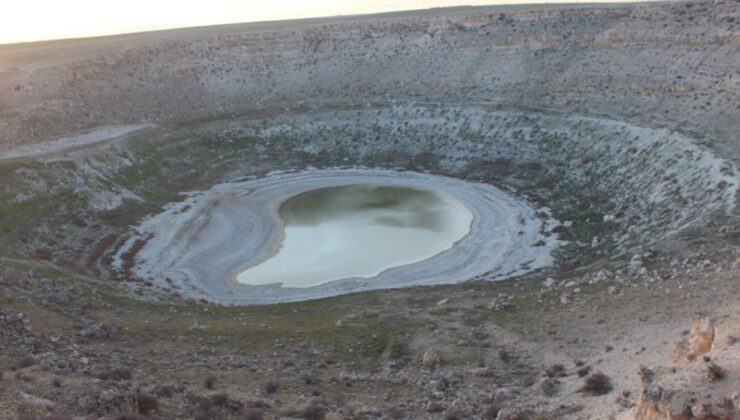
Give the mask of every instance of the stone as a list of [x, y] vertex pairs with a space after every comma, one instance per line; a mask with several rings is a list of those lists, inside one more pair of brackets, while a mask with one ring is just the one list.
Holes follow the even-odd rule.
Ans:
[[518, 409], [508, 407], [500, 410], [497, 415], [496, 420], [520, 420], [523, 418], [522, 415]]
[[51, 409], [55, 406], [54, 402], [45, 398], [36, 396], [22, 392], [19, 392], [21, 399], [31, 404], [47, 408], [47, 409]]
[[557, 282], [556, 280], [550, 277], [549, 277], [543, 282], [543, 286], [550, 289], [556, 287], [558, 283]]
[[432, 369], [438, 367], [441, 363], [441, 358], [438, 352], [434, 349], [429, 349], [423, 354], [422, 361], [422, 366], [426, 368]]
[[738, 255], [730, 267], [734, 270], [740, 270], [740, 255]]
[[566, 305], [573, 303], [573, 299], [571, 295], [567, 293], [560, 295], [560, 297], [559, 299], [561, 304]]
[[608, 281], [612, 274], [612, 273], [607, 270], [602, 270], [598, 271], [595, 277], [595, 281], [597, 282], [601, 282]]
[[113, 337], [117, 331], [117, 327], [102, 323], [100, 324], [92, 323], [87, 323], [79, 334], [84, 337], [91, 338], [105, 339], [109, 339]]
[[493, 299], [488, 305], [489, 309], [496, 311], [507, 308], [510, 304], [510, 303], [513, 298], [513, 296], [506, 294], [500, 294], [498, 297]]
[[495, 370], [491, 367], [478, 367], [480, 368], [476, 368], [471, 371], [472, 375], [478, 377], [491, 377], [495, 376]]
[[535, 385], [536, 392], [542, 395], [548, 396], [554, 396], [559, 390], [560, 382], [554, 379], [548, 377], [540, 379]]

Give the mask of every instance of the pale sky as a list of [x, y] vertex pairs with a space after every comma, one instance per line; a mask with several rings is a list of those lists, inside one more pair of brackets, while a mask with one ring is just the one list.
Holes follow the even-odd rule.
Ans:
[[534, 2], [525, 0], [31, 0], [30, 0], [0, 0], [0, 44], [41, 40], [92, 36], [136, 32], [151, 30], [231, 23], [341, 15], [462, 5], [474, 5]]

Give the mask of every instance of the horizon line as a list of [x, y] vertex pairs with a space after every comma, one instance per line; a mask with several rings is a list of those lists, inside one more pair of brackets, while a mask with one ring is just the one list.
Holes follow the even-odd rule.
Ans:
[[88, 35], [74, 35], [67, 37], [34, 39], [5, 42], [0, 42], [0, 47], [24, 46], [29, 45], [69, 41], [92, 40], [98, 39], [141, 35], [162, 32], [211, 28], [244, 25], [255, 25], [293, 22], [298, 23], [326, 19], [347, 19], [363, 17], [379, 17], [398, 14], [440, 11], [459, 9], [478, 9], [515, 7], [543, 7], [552, 6], [559, 7], [623, 5], [637, 3], [657, 3], [681, 1], [682, 0], [589, 0], [585, 1], [573, 0], [566, 1], [558, 1], [523, 3], [495, 3], [483, 5], [462, 5], [440, 6], [425, 8], [404, 9], [362, 13], [323, 15], [254, 20], [213, 23], [179, 26], [163, 26], [131, 31], [103, 33], [96, 33]]

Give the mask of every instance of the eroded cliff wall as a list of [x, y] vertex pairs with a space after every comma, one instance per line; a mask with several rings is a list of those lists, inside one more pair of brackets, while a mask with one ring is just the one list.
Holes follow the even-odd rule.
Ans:
[[292, 107], [336, 107], [376, 103], [442, 102], [449, 103], [489, 103], [513, 110], [535, 110], [622, 120], [647, 128], [665, 128], [682, 132], [738, 162], [740, 99], [740, 4], [735, 0], [588, 6], [512, 6], [445, 10], [377, 16], [203, 28], [74, 41], [0, 46], [0, 142], [2, 146], [46, 140], [96, 126], [115, 123], [152, 122], [243, 113], [251, 110]]

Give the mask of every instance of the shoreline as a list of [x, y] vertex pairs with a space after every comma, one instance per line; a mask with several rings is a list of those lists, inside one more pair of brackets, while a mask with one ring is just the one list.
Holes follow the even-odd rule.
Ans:
[[[261, 304], [315, 299], [359, 291], [413, 286], [456, 283], [484, 275], [491, 280], [523, 274], [552, 264], [551, 252], [559, 243], [552, 234], [549, 238], [541, 234], [541, 226], [556, 226], [552, 219], [544, 222], [535, 216], [535, 212], [548, 209], [533, 209], [528, 203], [491, 185], [467, 182], [451, 178], [419, 173], [361, 169], [339, 170], [329, 169], [287, 173], [274, 173], [263, 178], [242, 182], [225, 183], [192, 195], [183, 202], [174, 204], [161, 213], [142, 222], [138, 229], [139, 235], [154, 235], [139, 253], [135, 275], [167, 288], [166, 277], [176, 283], [182, 295], [223, 304]], [[284, 229], [279, 213], [281, 203], [301, 193], [319, 188], [354, 184], [369, 183], [401, 186], [430, 190], [442, 196], [447, 195], [468, 209], [473, 215], [469, 232], [449, 248], [425, 260], [389, 268], [370, 278], [346, 278], [303, 288], [283, 288], [280, 284], [262, 285], [247, 285], [236, 282], [236, 277], [244, 268], [266, 260], [281, 246]], [[533, 246], [539, 241], [544, 241], [545, 246]]]

